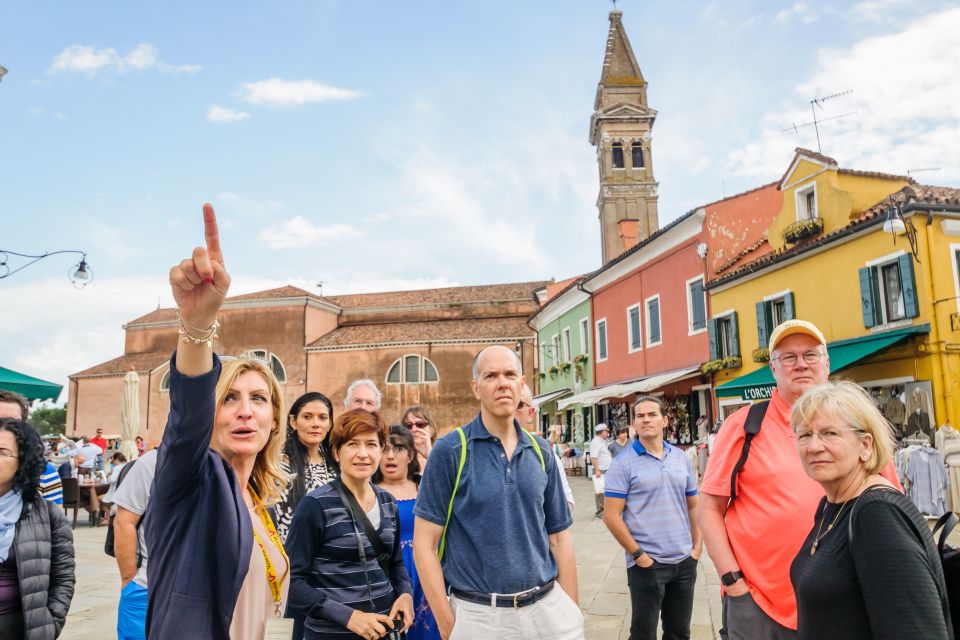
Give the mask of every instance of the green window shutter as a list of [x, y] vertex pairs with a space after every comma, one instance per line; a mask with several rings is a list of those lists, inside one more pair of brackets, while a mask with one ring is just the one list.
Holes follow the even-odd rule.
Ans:
[[769, 334], [768, 329], [769, 321], [767, 312], [768, 308], [767, 303], [761, 301], [756, 303], [757, 330], [758, 332], [758, 345], [760, 349], [767, 348], [769, 340]]
[[865, 267], [858, 270], [859, 277], [863, 323], [866, 328], [875, 327], [878, 323], [876, 319], [877, 311], [877, 301], [874, 295], [874, 269], [871, 267]]
[[715, 319], [710, 319], [707, 323], [710, 353], [710, 359], [714, 360], [718, 358], [717, 338], [717, 324]]
[[791, 292], [787, 292], [784, 297], [785, 314], [786, 320], [791, 320], [796, 318], [795, 303], [794, 294]]
[[739, 334], [738, 323], [738, 313], [735, 311], [730, 314], [731, 348], [731, 356], [738, 356], [741, 354]]
[[901, 284], [904, 301], [904, 308], [906, 316], [912, 318], [920, 316], [913, 259], [911, 254], [899, 256], [898, 260], [901, 279]]

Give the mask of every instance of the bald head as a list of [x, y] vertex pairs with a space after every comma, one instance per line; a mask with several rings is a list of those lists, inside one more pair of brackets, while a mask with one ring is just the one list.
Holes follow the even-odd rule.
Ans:
[[480, 373], [483, 369], [483, 365], [488, 355], [507, 353], [513, 356], [515, 362], [518, 375], [522, 373], [522, 363], [518, 354], [513, 350], [501, 345], [494, 345], [482, 349], [475, 357], [472, 364], [472, 377], [474, 381], [479, 380]]
[[523, 384], [521, 391], [520, 400], [528, 405], [533, 406], [533, 399], [532, 392], [530, 388], [527, 384]]

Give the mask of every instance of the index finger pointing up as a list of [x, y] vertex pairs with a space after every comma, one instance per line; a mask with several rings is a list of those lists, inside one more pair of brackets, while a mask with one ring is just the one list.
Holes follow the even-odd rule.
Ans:
[[204, 221], [206, 246], [210, 259], [219, 262], [222, 266], [224, 263], [222, 252], [220, 247], [218, 227], [214, 210], [211, 204], [205, 203], [203, 207], [203, 215]]

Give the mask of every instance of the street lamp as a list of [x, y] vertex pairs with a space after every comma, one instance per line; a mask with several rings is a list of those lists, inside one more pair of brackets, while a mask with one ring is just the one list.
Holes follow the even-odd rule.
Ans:
[[908, 242], [913, 257], [919, 265], [920, 261], [918, 254], [917, 237], [916, 229], [911, 221], [906, 220], [899, 203], [891, 199], [891, 203], [886, 212], [886, 218], [882, 227], [883, 232], [891, 234], [895, 246], [897, 235], [904, 235]]
[[[67, 274], [74, 287], [78, 289], [83, 288], [93, 280], [94, 274], [86, 260], [86, 253], [79, 250], [61, 250], [35, 255], [24, 254], [12, 251], [0, 249], [0, 280], [8, 277], [18, 272], [40, 260], [53, 255], [73, 253], [82, 255], [80, 261], [69, 269]], [[12, 270], [8, 263], [10, 256], [14, 256], [26, 259], [26, 263]]]

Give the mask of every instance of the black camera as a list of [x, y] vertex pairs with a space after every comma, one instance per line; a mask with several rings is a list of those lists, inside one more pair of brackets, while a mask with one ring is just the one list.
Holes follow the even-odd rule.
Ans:
[[406, 634], [403, 630], [404, 626], [404, 622], [402, 613], [398, 613], [397, 617], [393, 618], [393, 630], [388, 630], [386, 635], [384, 636], [384, 640], [406, 640]]

